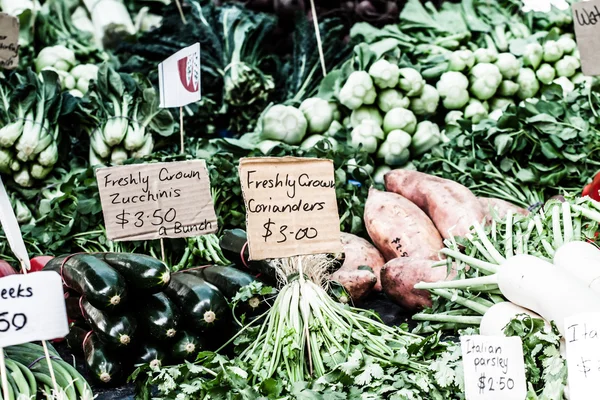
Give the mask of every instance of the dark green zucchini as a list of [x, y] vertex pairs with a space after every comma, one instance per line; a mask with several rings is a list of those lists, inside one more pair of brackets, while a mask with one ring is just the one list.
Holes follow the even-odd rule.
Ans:
[[254, 276], [230, 266], [213, 266], [187, 272], [193, 273], [191, 272], [201, 273], [201, 275], [205, 280], [218, 288], [228, 299], [232, 299], [238, 292], [241, 288], [250, 284], [256, 280]]
[[166, 357], [166, 352], [162, 349], [155, 343], [144, 343], [139, 350], [136, 359], [135, 357], [134, 365], [138, 366], [139, 365], [148, 364], [152, 367], [161, 367], [163, 364]]
[[83, 349], [85, 361], [93, 376], [103, 383], [108, 384], [117, 383], [124, 377], [123, 372], [123, 365], [117, 354], [116, 354], [102, 344], [95, 334], [90, 332], [83, 344]]
[[170, 279], [170, 270], [163, 262], [153, 257], [146, 255], [130, 253], [95, 253], [95, 257], [105, 262], [119, 272], [125, 279], [129, 287], [149, 293], [155, 293], [161, 291], [168, 283]]
[[204, 350], [204, 344], [200, 337], [193, 335], [188, 331], [184, 331], [179, 334], [171, 352], [171, 356], [174, 362], [179, 363], [185, 360], [191, 361], [195, 361], [196, 357], [199, 352]]
[[78, 321], [84, 319], [80, 307], [80, 296], [75, 295], [71, 295], [65, 299], [65, 303], [67, 312], [67, 316], [70, 321]]
[[172, 340], [176, 337], [179, 318], [179, 313], [175, 305], [165, 294], [161, 292], [148, 297], [144, 297], [139, 303], [137, 316], [139, 324], [142, 328], [144, 333], [158, 340]]
[[137, 326], [136, 320], [130, 314], [120, 315], [109, 315], [94, 307], [86, 299], [82, 297], [80, 303], [81, 308], [88, 323], [100, 340], [110, 346], [115, 347], [125, 347], [130, 346], [135, 337], [135, 333]]
[[91, 329], [88, 325], [83, 322], [79, 321], [70, 325], [69, 332], [65, 338], [67, 344], [74, 354], [82, 354], [83, 349], [82, 345], [86, 336]]
[[[245, 272], [229, 266], [212, 266], [205, 268], [185, 271], [201, 277], [218, 288], [222, 292], [230, 302], [242, 288], [254, 282], [256, 278]], [[263, 304], [264, 300], [263, 296], [256, 295], [242, 302], [240, 301], [236, 306], [235, 311], [238, 316], [245, 314], [250, 317], [258, 313], [265, 308]]]
[[195, 330], [200, 331], [204, 331], [215, 328], [231, 321], [231, 314], [226, 300], [218, 289], [201, 278], [184, 272], [173, 274], [170, 282], [165, 291], [167, 295], [176, 305], [180, 311], [182, 316], [187, 317], [182, 319], [186, 325]]
[[277, 276], [276, 271], [272, 265], [266, 260], [254, 261], [249, 261], [249, 250], [246, 244], [247, 240], [247, 235], [245, 231], [241, 229], [234, 229], [230, 230], [225, 230], [219, 244], [223, 253], [227, 259], [231, 261], [241, 270], [248, 271], [254, 274], [261, 274], [261, 279], [271, 284], [277, 283]]
[[[106, 263], [91, 255], [83, 254], [77, 254], [70, 257], [66, 256], [55, 258], [49, 261], [44, 268], [44, 270], [52, 270], [62, 274], [63, 279], [66, 285], [85, 297], [93, 306], [102, 310], [111, 310], [120, 308], [127, 299], [127, 292], [125, 280], [120, 274]], [[67, 261], [63, 263], [66, 257], [68, 257]]]

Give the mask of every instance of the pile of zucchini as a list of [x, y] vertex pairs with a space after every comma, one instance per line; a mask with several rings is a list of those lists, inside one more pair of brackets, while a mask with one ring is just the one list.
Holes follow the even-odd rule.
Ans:
[[[103, 384], [121, 383], [136, 366], [147, 364], [156, 366], [179, 363], [185, 360], [194, 360], [200, 350], [212, 350], [227, 341], [234, 331], [233, 315], [229, 304], [241, 288], [252, 283], [256, 279], [251, 275], [229, 266], [212, 266], [170, 274], [169, 268], [161, 261], [146, 255], [123, 253], [95, 253], [63, 256], [52, 259], [44, 268], [61, 274], [65, 286], [67, 310], [72, 327], [66, 341], [74, 353], [82, 354], [91, 373]], [[263, 299], [249, 299], [246, 310], [249, 314], [265, 307]]]

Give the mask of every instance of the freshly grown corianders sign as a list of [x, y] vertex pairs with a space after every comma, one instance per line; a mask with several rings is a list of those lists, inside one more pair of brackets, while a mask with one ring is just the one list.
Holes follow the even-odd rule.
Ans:
[[217, 219], [214, 209], [210, 188], [210, 182], [205, 162], [200, 160], [166, 163], [140, 164], [98, 169], [97, 178], [108, 239], [119, 241], [132, 240], [145, 240], [161, 238], [199, 236], [217, 231]]
[[332, 160], [286, 157], [280, 158], [266, 157], [264, 158], [244, 158], [240, 160], [240, 178], [246, 207], [248, 236], [250, 259], [254, 260], [285, 257], [297, 255], [341, 252], [339, 218], [336, 200], [334, 170]]

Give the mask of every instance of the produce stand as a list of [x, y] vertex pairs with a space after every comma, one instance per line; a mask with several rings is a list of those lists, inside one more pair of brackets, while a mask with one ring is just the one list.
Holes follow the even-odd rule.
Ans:
[[0, 0], [0, 304], [0, 399], [208, 399], [579, 400], [596, 398], [600, 387], [600, 240], [600, 72], [597, 43], [600, 0], [307, 1], [127, 0]]

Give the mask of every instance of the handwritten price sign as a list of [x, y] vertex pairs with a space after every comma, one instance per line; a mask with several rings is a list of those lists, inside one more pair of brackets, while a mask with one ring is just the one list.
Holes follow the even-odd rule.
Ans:
[[48, 271], [42, 271], [24, 275], [13, 275], [0, 278], [0, 347], [4, 347], [39, 340], [49, 340], [63, 337], [68, 334], [69, 330], [61, 278], [56, 272]]
[[498, 337], [475, 335], [461, 337], [461, 345], [464, 367], [465, 389], [467, 400], [524, 400], [527, 392], [526, 387], [525, 371], [521, 339], [517, 337]]
[[143, 164], [98, 169], [97, 178], [108, 238], [114, 240], [143, 240], [170, 237], [183, 237], [196, 236], [217, 231], [217, 220], [213, 205], [208, 174], [204, 160], [179, 162]]
[[600, 75], [600, 42], [600, 0], [591, 0], [593, 1], [577, 2], [572, 5], [574, 27], [580, 56], [583, 74], [591, 76], [596, 75]]
[[330, 160], [288, 157], [278, 158], [244, 158], [240, 160], [240, 177], [247, 213], [247, 225], [250, 259], [257, 260], [306, 254], [333, 253], [341, 252], [339, 221], [335, 191], [335, 182], [333, 164]]
[[565, 337], [569, 387], [571, 400], [575, 400], [590, 399], [590, 393], [598, 393], [600, 387], [600, 313], [588, 313], [565, 318], [565, 326], [567, 330]]
[[19, 62], [18, 54], [19, 44], [18, 46], [19, 30], [19, 21], [17, 17], [4, 13], [0, 13], [0, 67], [6, 69], [13, 69], [17, 67]]

